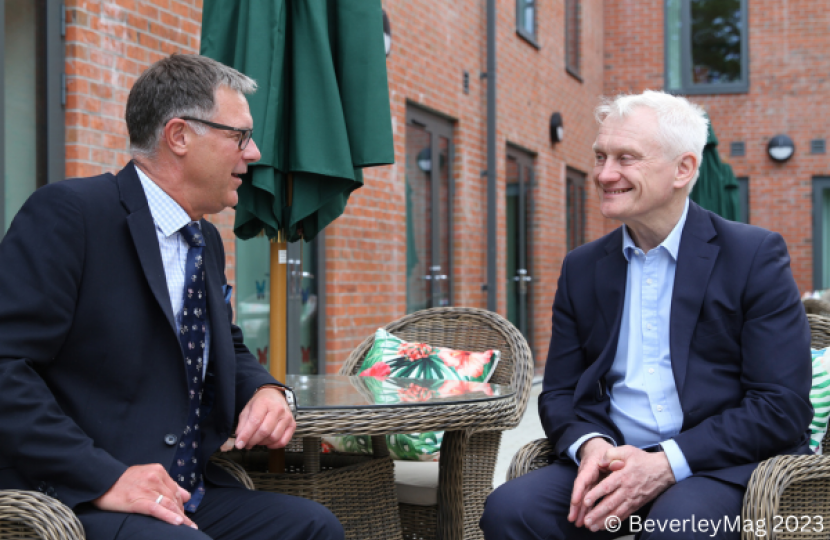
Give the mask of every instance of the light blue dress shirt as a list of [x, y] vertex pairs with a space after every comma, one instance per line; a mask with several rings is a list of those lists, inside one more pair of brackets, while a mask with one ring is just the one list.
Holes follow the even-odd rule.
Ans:
[[[615, 359], [606, 377], [610, 402], [610, 418], [623, 434], [627, 444], [642, 448], [660, 444], [667, 457], [676, 480], [681, 481], [692, 474], [686, 458], [672, 437], [680, 433], [683, 422], [683, 415], [671, 365], [669, 328], [675, 272], [681, 237], [690, 204], [687, 198], [682, 216], [667, 238], [658, 246], [646, 253], [635, 245], [623, 224], [623, 254], [628, 262], [628, 269], [621, 327]], [[602, 435], [594, 433], [582, 437], [569, 448], [569, 454], [577, 463], [576, 452], [587, 439]]]
[[[192, 221], [183, 208], [142, 171], [139, 167], [135, 166], [136, 171], [143, 187], [156, 228], [156, 233], [159, 244], [172, 310], [174, 314], [177, 328], [181, 325], [181, 320], [184, 297], [184, 287], [186, 260], [189, 246], [179, 230]], [[208, 362], [210, 343], [210, 322], [208, 319], [205, 340], [205, 349], [203, 361], [203, 378], [205, 375]], [[201, 224], [194, 222], [199, 228]]]

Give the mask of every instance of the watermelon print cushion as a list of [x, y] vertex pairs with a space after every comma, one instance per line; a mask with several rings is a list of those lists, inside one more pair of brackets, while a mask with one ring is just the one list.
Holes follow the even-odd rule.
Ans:
[[[437, 389], [439, 394], [445, 391], [449, 393], [458, 385], [451, 385], [449, 381], [487, 382], [497, 367], [501, 353], [496, 350], [479, 352], [461, 351], [440, 347], [433, 347], [428, 344], [406, 342], [382, 329], [378, 329], [375, 334], [374, 344], [366, 356], [358, 372], [359, 376], [415, 378], [420, 379], [448, 380]], [[419, 433], [386, 435], [387, 445], [393, 458], [403, 460], [438, 461], [443, 431]], [[348, 435], [324, 438], [324, 445], [328, 445], [329, 450], [367, 453], [371, 452], [371, 437], [360, 435], [356, 436]]]
[[830, 366], [830, 355], [827, 349], [816, 350], [812, 348], [812, 387], [810, 393], [810, 400], [814, 409], [814, 417], [810, 424], [810, 439], [809, 444], [812, 451], [816, 454], [823, 454], [823, 449], [821, 444], [828, 427], [828, 417], [830, 417], [830, 376], [827, 371]]

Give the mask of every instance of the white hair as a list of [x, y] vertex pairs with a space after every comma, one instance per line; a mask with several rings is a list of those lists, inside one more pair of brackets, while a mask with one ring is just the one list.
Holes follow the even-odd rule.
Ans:
[[605, 98], [595, 111], [595, 116], [600, 125], [609, 116], [625, 118], [637, 109], [645, 107], [652, 110], [656, 113], [658, 124], [658, 134], [667, 159], [673, 159], [687, 152], [693, 153], [697, 160], [697, 166], [692, 179], [687, 186], [689, 194], [698, 179], [703, 150], [707, 141], [709, 121], [702, 107], [680, 96], [671, 95], [661, 91], [646, 90], [641, 94], [621, 94], [612, 100]]

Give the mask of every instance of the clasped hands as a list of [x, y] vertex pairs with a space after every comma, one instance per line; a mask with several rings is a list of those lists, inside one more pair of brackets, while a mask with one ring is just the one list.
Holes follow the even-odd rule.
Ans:
[[[190, 493], [178, 485], [170, 476], [165, 467], [159, 464], [130, 466], [110, 489], [102, 496], [92, 501], [93, 505], [102, 510], [116, 512], [145, 514], [174, 525], [186, 525], [197, 529], [196, 524], [186, 515], [183, 506], [190, 498]], [[265, 386], [258, 390], [240, 413], [235, 446], [239, 449], [262, 445], [274, 449], [286, 446], [297, 427], [284, 395], [276, 386]]]
[[595, 532], [605, 528], [605, 520], [611, 515], [623, 520], [656, 497], [674, 483], [675, 479], [666, 455], [662, 452], [649, 453], [632, 446], [615, 447], [602, 438], [594, 438], [585, 442], [580, 449], [580, 465], [573, 489], [568, 519], [578, 527], [585, 527]]

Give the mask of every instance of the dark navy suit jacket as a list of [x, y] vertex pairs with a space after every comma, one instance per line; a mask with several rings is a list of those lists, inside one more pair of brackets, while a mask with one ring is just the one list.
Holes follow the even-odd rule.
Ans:
[[[129, 466], [149, 463], [172, 464], [176, 444], [170, 437], [180, 438], [189, 412], [186, 377], [153, 219], [132, 163], [118, 174], [67, 180], [37, 190], [18, 213], [0, 247], [0, 489], [40, 489], [75, 509], [91, 538], [113, 537], [125, 515], [97, 511], [88, 503], [106, 492]], [[233, 311], [224, 300], [224, 252], [217, 228], [202, 219], [201, 224], [206, 241], [207, 300], [211, 327], [211, 342], [204, 407], [210, 407], [209, 417], [203, 424], [202, 464], [232, 432], [238, 414], [259, 386], [275, 382], [243, 345], [241, 331], [231, 323]], [[218, 467], [207, 466], [207, 478], [217, 485], [238, 485]]]
[[[684, 418], [681, 433], [674, 437], [694, 474], [705, 474], [745, 486], [758, 462], [781, 453], [808, 453], [808, 427], [813, 411], [808, 398], [811, 384], [810, 330], [790, 268], [786, 245], [780, 235], [757, 227], [727, 221], [691, 202], [681, 238], [671, 306], [670, 345], [672, 368]], [[622, 253], [622, 228], [606, 236], [572, 251], [564, 260], [553, 307], [553, 331], [539, 406], [543, 426], [555, 449], [555, 457], [566, 458], [568, 448], [583, 435], [596, 431], [613, 438], [620, 445], [626, 440], [609, 418], [610, 401], [604, 380], [615, 358], [625, 295], [627, 262]]]

